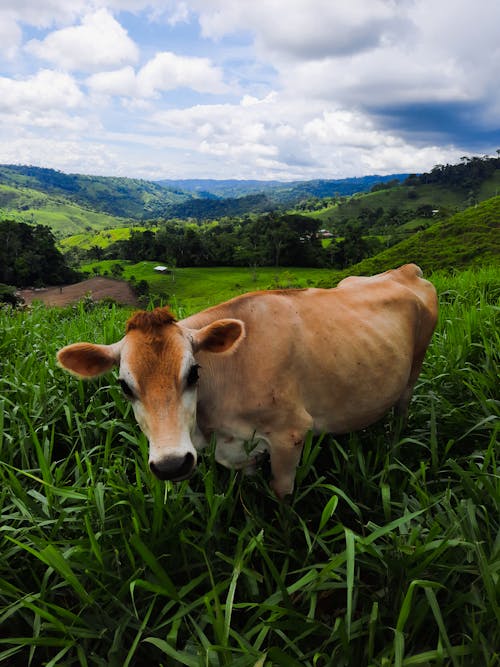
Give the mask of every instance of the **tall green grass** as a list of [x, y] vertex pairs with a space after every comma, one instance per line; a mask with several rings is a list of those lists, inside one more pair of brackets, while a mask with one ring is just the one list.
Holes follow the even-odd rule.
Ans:
[[203, 455], [193, 480], [174, 485], [153, 480], [147, 466], [147, 441], [141, 436], [113, 378], [81, 383], [55, 367], [55, 351], [64, 343], [84, 339], [109, 343], [122, 335], [126, 311], [78, 308], [0, 313], [0, 506], [0, 662], [7, 665], [178, 666], [347, 666], [400, 667], [440, 665], [493, 667], [500, 664], [500, 479], [498, 473], [498, 325], [499, 270], [490, 268], [455, 276], [434, 275], [441, 297], [441, 319], [412, 402], [409, 423], [398, 438], [390, 417], [366, 431], [338, 438], [307, 439], [292, 502], [279, 505], [268, 489], [266, 468], [252, 478], [219, 467], [210, 452]]

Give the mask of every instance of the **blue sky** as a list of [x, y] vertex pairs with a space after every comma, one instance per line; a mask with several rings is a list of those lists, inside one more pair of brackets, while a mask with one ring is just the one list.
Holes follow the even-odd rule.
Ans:
[[495, 155], [500, 146], [500, 2], [489, 0], [297, 0], [0, 0], [0, 162], [47, 166], [69, 172], [149, 178], [239, 178], [288, 180], [344, 177], [430, 170], [437, 163], [457, 162], [462, 155]]

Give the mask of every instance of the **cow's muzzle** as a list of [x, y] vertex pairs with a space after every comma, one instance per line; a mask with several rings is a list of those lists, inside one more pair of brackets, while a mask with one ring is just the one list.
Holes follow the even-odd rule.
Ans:
[[195, 463], [195, 458], [192, 453], [189, 452], [184, 455], [175, 457], [171, 457], [155, 462], [150, 460], [150, 469], [155, 476], [161, 480], [180, 481], [189, 478], [193, 471]]

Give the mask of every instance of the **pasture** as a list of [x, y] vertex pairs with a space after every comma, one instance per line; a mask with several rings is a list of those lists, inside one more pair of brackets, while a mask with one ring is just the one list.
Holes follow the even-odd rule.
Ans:
[[78, 234], [61, 239], [59, 243], [60, 248], [64, 251], [74, 247], [87, 250], [94, 246], [101, 248], [105, 248], [116, 241], [125, 240], [129, 238], [132, 231], [146, 231], [147, 227], [135, 226], [129, 226], [127, 227], [120, 227], [113, 229], [95, 230]]
[[113, 377], [85, 384], [65, 374], [55, 365], [55, 352], [61, 345], [79, 340], [110, 343], [121, 337], [128, 311], [85, 303], [63, 309], [36, 308], [27, 312], [0, 311], [0, 662], [7, 665], [126, 666], [347, 667], [500, 666], [500, 525], [498, 331], [499, 269], [487, 267], [451, 276], [437, 273], [432, 278], [440, 294], [440, 320], [410, 407], [410, 419], [400, 439], [394, 436], [391, 416], [364, 432], [336, 438], [329, 436], [307, 442], [291, 503], [278, 504], [268, 488], [266, 467], [253, 478], [217, 466], [210, 451], [204, 454], [192, 480], [177, 484], [158, 482], [148, 470], [147, 446]]
[[123, 278], [129, 281], [132, 277], [137, 281], [144, 280], [148, 282], [152, 294], [164, 303], [172, 305], [178, 316], [183, 317], [221, 302], [243, 293], [255, 290], [281, 288], [301, 288], [316, 285], [320, 280], [331, 281], [334, 274], [331, 269], [320, 269], [300, 267], [257, 267], [253, 268], [241, 267], [212, 267], [208, 268], [194, 267], [174, 268], [171, 274], [156, 273], [153, 269], [159, 262], [143, 261], [137, 263], [121, 260], [106, 260], [85, 265], [82, 270], [91, 273], [95, 267], [102, 274], [112, 274], [112, 266], [119, 263], [123, 268]]

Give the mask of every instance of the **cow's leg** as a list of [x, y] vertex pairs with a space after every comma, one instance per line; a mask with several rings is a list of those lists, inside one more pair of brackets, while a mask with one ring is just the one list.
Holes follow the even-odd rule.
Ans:
[[395, 424], [393, 429], [395, 442], [399, 441], [402, 432], [406, 424], [408, 415], [408, 411], [415, 384], [421, 371], [425, 354], [425, 350], [416, 356], [413, 363], [408, 381], [397, 403], [395, 404], [394, 409]]
[[425, 349], [417, 354], [415, 356], [407, 383], [404, 390], [395, 406], [395, 413], [403, 423], [405, 422], [407, 417], [409, 404], [412, 396], [413, 390], [421, 371], [425, 354]]
[[293, 492], [296, 472], [296, 469], [300, 461], [305, 437], [307, 432], [312, 428], [312, 421], [309, 415], [305, 416], [297, 422], [297, 427], [289, 429], [280, 433], [274, 433], [269, 439], [270, 445], [269, 449], [272, 478], [270, 485], [278, 498], [282, 499]]
[[291, 444], [273, 441], [270, 450], [270, 460], [272, 475], [272, 479], [270, 485], [278, 498], [282, 499], [286, 496], [292, 494], [294, 487], [296, 469], [300, 461], [304, 439], [302, 437]]
[[397, 402], [394, 407], [394, 413], [398, 420], [400, 420], [403, 425], [407, 418], [409, 405], [413, 391], [413, 385], [410, 386], [408, 385], [402, 394]]

